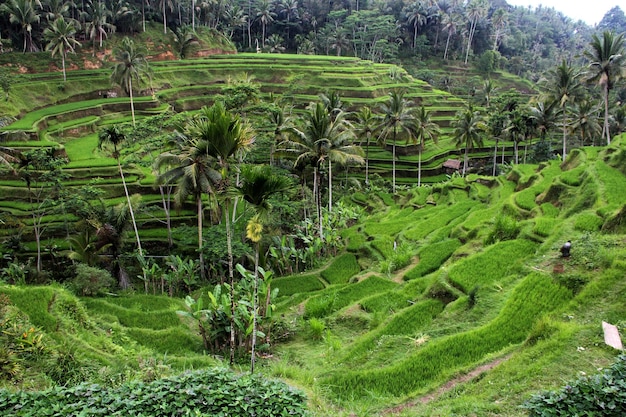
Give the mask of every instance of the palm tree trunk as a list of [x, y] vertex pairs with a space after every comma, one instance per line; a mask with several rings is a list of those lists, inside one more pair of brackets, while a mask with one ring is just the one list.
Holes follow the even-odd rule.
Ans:
[[496, 174], [497, 156], [498, 144], [498, 140], [496, 140], [496, 143], [494, 147], [493, 166], [492, 172], [492, 176], [494, 176], [494, 178]]
[[133, 227], [136, 238], [139, 255], [143, 257], [143, 253], [138, 231], [138, 230], [134, 214], [127, 186], [125, 179], [120, 161], [118, 156], [117, 160], [118, 166], [124, 189], [128, 205]]
[[394, 124], [393, 146], [392, 147], [392, 190], [395, 195], [396, 189], [396, 125]]
[[131, 112], [133, 127], [135, 127], [135, 115], [133, 97], [132, 79], [132, 75], [129, 79], [129, 90], [130, 102]]
[[566, 116], [565, 107], [563, 110], [563, 141], [562, 158], [563, 162], [565, 161], [566, 157], [566, 138], [567, 140], [566, 133]]
[[202, 197], [200, 194], [197, 198], [197, 211], [198, 221], [197, 219], [198, 227], [198, 242], [199, 258], [201, 277], [204, 281], [205, 277], [205, 267], [203, 253], [203, 212]]
[[365, 182], [366, 186], [369, 185], [369, 135], [368, 135], [366, 144], [366, 148], [365, 173]]
[[318, 220], [318, 226], [320, 239], [324, 238], [323, 237], [323, 228], [322, 219], [321, 202], [320, 195], [321, 197], [319, 182], [319, 175], [317, 163], [314, 169], [314, 185], [313, 189], [316, 208]]
[[192, 30], [195, 30], [195, 0], [192, 0], [192, 11], [191, 9], [192, 17]]
[[254, 285], [253, 296], [253, 328], [252, 332], [251, 355], [251, 373], [254, 373], [255, 361], [255, 351], [257, 339], [257, 315], [258, 293], [258, 284], [259, 262], [259, 242], [256, 242], [255, 255]]
[[467, 164], [468, 164], [468, 153], [469, 147], [467, 144], [465, 148], [464, 161], [462, 173], [462, 176], [465, 177]]
[[162, 9], [163, 14], [163, 18], [164, 34], [167, 34], [167, 28], [166, 11], [166, 6], [165, 4], [166, 0], [162, 0], [163, 2], [163, 11]]
[[63, 79], [65, 83], [66, 81], [66, 72], [65, 59], [65, 55], [66, 54], [62, 53], [62, 63]]
[[329, 166], [328, 173], [328, 185], [329, 189], [328, 191], [329, 201], [328, 205], [329, 211], [329, 213], [332, 212], [332, 163], [329, 157], [328, 166]]
[[231, 306], [230, 325], [230, 365], [234, 365], [235, 343], [235, 303], [234, 280], [232, 240], [232, 234], [229, 215], [229, 203], [227, 198], [224, 203], [225, 207], [225, 211], [224, 215], [227, 241], [228, 263], [228, 270], [229, 274]]
[[603, 129], [606, 133], [607, 142], [607, 146], [611, 144], [610, 132], [609, 127], [609, 114], [608, 110], [609, 106], [608, 101], [609, 91], [608, 86], [608, 82], [607, 82], [604, 87], [604, 100], [605, 108], [604, 121], [604, 125]]
[[421, 186], [421, 153], [422, 155], [421, 143], [418, 149], [418, 187]]
[[445, 48], [444, 52], [444, 56], [443, 59], [446, 60], [447, 60], [447, 56], [448, 52], [450, 37], [451, 37], [451, 33], [449, 31], [448, 34]]

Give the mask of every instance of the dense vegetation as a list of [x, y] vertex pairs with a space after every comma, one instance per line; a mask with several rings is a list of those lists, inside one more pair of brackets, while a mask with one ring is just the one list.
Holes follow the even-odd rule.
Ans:
[[[609, 29], [595, 34], [548, 9], [535, 12], [480, 2], [445, 5], [357, 2], [356, 6], [293, 2], [290, 13], [286, 2], [240, 5], [239, 26], [228, 26], [236, 4], [177, 5], [178, 14], [159, 13], [122, 2], [63, 6], [16, 0], [2, 3], [3, 45], [28, 52], [1, 52], [3, 91], [0, 161], [0, 219], [3, 256], [0, 269], [0, 379], [6, 404], [52, 401], [53, 397], [100, 392], [105, 403], [115, 405], [125, 390], [148, 392], [154, 399], [186, 370], [224, 364], [286, 379], [308, 391], [310, 408], [321, 415], [434, 414], [522, 415], [521, 405], [535, 392], [612, 363], [616, 353], [601, 344], [596, 325], [603, 319], [623, 327], [623, 299], [624, 135], [624, 37]], [[302, 412], [301, 395], [255, 378], [246, 387], [263, 399], [260, 385], [290, 397], [274, 413]], [[459, 396], [435, 391], [481, 364], [492, 369], [487, 375], [462, 386]], [[535, 48], [524, 47], [537, 33], [515, 31], [542, 16], [552, 23]], [[228, 376], [217, 389], [219, 400], [229, 405], [243, 383]], [[104, 412], [97, 403], [43, 404], [52, 413], [66, 408]], [[259, 53], [211, 56], [205, 54], [249, 48], [260, 31]], [[218, 413], [193, 406], [189, 401], [166, 413]], [[30, 30], [18, 30], [17, 9], [29, 8]], [[557, 249], [566, 239], [573, 242], [572, 258], [557, 258]], [[603, 20], [602, 30], [620, 25], [619, 7]], [[144, 412], [155, 404], [126, 402], [124, 413]], [[553, 400], [548, 393], [525, 404], [536, 411]], [[52, 71], [44, 46], [60, 61], [62, 77]], [[115, 36], [109, 19], [128, 32]], [[534, 85], [503, 70], [526, 75]], [[447, 24], [467, 25], [467, 34]], [[283, 54], [282, 44], [299, 55]]]

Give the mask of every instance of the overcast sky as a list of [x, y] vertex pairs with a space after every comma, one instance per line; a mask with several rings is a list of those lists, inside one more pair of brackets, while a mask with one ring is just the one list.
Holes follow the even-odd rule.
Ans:
[[624, 10], [624, 0], [534, 0], [507, 0], [507, 3], [517, 6], [530, 6], [534, 8], [541, 4], [545, 7], [552, 7], [557, 10], [576, 21], [580, 19], [591, 25], [597, 25], [607, 11], [618, 5]]

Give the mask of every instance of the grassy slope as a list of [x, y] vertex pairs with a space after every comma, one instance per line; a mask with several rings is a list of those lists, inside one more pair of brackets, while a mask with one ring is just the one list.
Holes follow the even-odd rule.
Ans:
[[[374, 251], [375, 242], [395, 239], [404, 244], [411, 242], [417, 254], [457, 236], [452, 255], [427, 261], [443, 263], [432, 273], [404, 281], [405, 270], [386, 275], [376, 274], [376, 260], [368, 260], [374, 270], [360, 271], [353, 280], [341, 279], [339, 270], [351, 276], [355, 273], [353, 254], [327, 266], [317, 274], [327, 278], [318, 282], [326, 288], [302, 286], [299, 294], [285, 295], [277, 301], [280, 315], [301, 329], [291, 340], [274, 347], [274, 356], [259, 363], [263, 373], [283, 378], [309, 391], [311, 407], [319, 415], [388, 415], [390, 406], [397, 406], [398, 415], [423, 416], [446, 415], [523, 416], [519, 405], [538, 389], [556, 387], [584, 372], [588, 374], [611, 362], [616, 352], [602, 344], [600, 321], [605, 320], [623, 326], [626, 315], [626, 251], [617, 245], [624, 241], [623, 230], [616, 234], [600, 233], [599, 228], [614, 225], [625, 197], [612, 195], [613, 181], [625, 181], [624, 174], [610, 166], [611, 160], [618, 161], [626, 151], [623, 138], [595, 157], [593, 150], [574, 164], [575, 154], [562, 171], [557, 162], [538, 166], [524, 166], [489, 187], [489, 197], [481, 187], [489, 180], [472, 177], [405, 193], [394, 200], [380, 193], [371, 204], [391, 203], [382, 215], [375, 212], [354, 226], [373, 239], [365, 239], [353, 251], [357, 259], [375, 253], [378, 260], [394, 256], [393, 251]], [[200, 354], [200, 340], [174, 313], [183, 307], [182, 301], [152, 296], [77, 300], [58, 287], [0, 287], [29, 317], [32, 323], [54, 340], [75, 340], [78, 354], [112, 368], [137, 366], [137, 357], [167, 357], [172, 370], [216, 363]], [[494, 207], [516, 219], [520, 232], [517, 239], [489, 245], [483, 243], [494, 227]], [[418, 398], [479, 365], [504, 358], [498, 366], [426, 403]], [[538, 185], [537, 207], [529, 212], [515, 203], [526, 188]], [[603, 221], [591, 232], [578, 228], [578, 218], [591, 210]], [[306, 316], [321, 319], [327, 329], [321, 340], [313, 338], [307, 328]], [[556, 222], [553, 232], [544, 237], [532, 233], [537, 221], [550, 218]], [[574, 242], [573, 257], [565, 262], [556, 256], [558, 245], [569, 238]], [[420, 218], [444, 218], [437, 228], [417, 233], [411, 225], [420, 224]], [[61, 299], [80, 306], [82, 325], [64, 308], [54, 307]], [[564, 180], [583, 165], [587, 180], [563, 187]], [[560, 211], [538, 208], [554, 199], [550, 191], [559, 186]], [[469, 215], [448, 215], [468, 203], [476, 205]], [[597, 198], [588, 206], [588, 189], [596, 190]], [[282, 283], [286, 294], [291, 294], [289, 278]], [[408, 219], [404, 228], [395, 226], [399, 218]], [[563, 265], [564, 273], [552, 273], [556, 266]], [[476, 285], [475, 299], [470, 302], [470, 290]]]

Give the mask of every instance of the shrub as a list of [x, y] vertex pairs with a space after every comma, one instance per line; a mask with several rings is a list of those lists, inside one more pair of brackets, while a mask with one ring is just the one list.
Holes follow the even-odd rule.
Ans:
[[72, 281], [70, 286], [77, 295], [88, 296], [95, 296], [103, 294], [109, 291], [115, 283], [114, 279], [108, 271], [82, 264], [78, 264], [76, 267], [76, 276]]
[[621, 416], [626, 415], [626, 355], [620, 355], [611, 367], [596, 375], [583, 377], [557, 390], [543, 392], [532, 396], [530, 400], [526, 401], [523, 405], [530, 417], [567, 416], [587, 415], [592, 416]]
[[317, 318], [313, 317], [307, 321], [308, 327], [308, 332], [311, 338], [317, 340], [322, 340], [326, 329], [325, 323], [321, 320]]
[[289, 415], [294, 416], [307, 416], [306, 399], [303, 393], [293, 389], [280, 382], [268, 380], [256, 375], [237, 376], [226, 369], [211, 369], [185, 373], [177, 376], [148, 383], [138, 382], [128, 382], [116, 388], [95, 384], [85, 383], [70, 388], [55, 387], [45, 391], [33, 392], [12, 392], [5, 390], [0, 390], [0, 412], [6, 417], [29, 415], [36, 415], [41, 417], [79, 415], [149, 415], [155, 417], [178, 415], [251, 415], [262, 417]]

